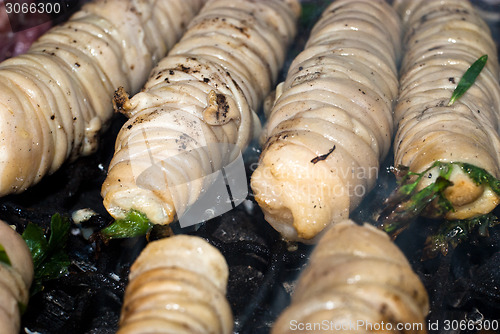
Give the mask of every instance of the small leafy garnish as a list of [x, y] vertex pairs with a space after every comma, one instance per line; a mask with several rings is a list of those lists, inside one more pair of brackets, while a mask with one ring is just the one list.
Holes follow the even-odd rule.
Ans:
[[[442, 215], [447, 212], [453, 210], [451, 203], [443, 196], [443, 191], [452, 184], [449, 178], [451, 174], [452, 168], [450, 164], [437, 161], [427, 169], [421, 173], [416, 173], [409, 171], [408, 167], [403, 166], [399, 166], [395, 171], [401, 178], [398, 186], [385, 202], [385, 207], [378, 219], [378, 226], [395, 237], [411, 224], [410, 223], [420, 215], [432, 203], [436, 204], [433, 206], [434, 215]], [[439, 173], [435, 181], [423, 189], [417, 192], [416, 189], [421, 180], [429, 171], [438, 166]], [[417, 177], [412, 179], [415, 175]]]
[[[385, 202], [385, 207], [377, 220], [378, 226], [393, 236], [397, 235], [410, 225], [413, 220], [423, 213], [430, 217], [435, 218], [443, 217], [446, 213], [454, 210], [453, 206], [445, 197], [444, 190], [451, 185], [450, 177], [454, 167], [461, 168], [475, 184], [489, 187], [500, 197], [500, 181], [484, 169], [468, 163], [458, 162], [444, 162], [436, 161], [431, 166], [421, 173], [411, 172], [407, 166], [399, 166], [393, 170], [399, 178], [398, 186]], [[441, 227], [437, 234], [429, 237], [426, 243], [426, 258], [436, 255], [438, 251], [446, 255], [450, 245], [454, 247], [467, 238], [468, 234], [475, 228], [479, 227], [480, 235], [487, 235], [487, 227], [492, 227], [498, 223], [498, 218], [489, 214], [468, 219], [448, 221]], [[430, 176], [429, 174], [436, 166], [438, 173], [436, 180], [432, 183], [419, 191], [416, 190], [423, 177]]]
[[496, 216], [490, 213], [491, 214], [482, 215], [474, 218], [463, 220], [458, 220], [448, 221], [441, 225], [437, 233], [428, 237], [425, 244], [423, 259], [434, 258], [440, 251], [444, 256], [448, 253], [450, 246], [454, 248], [461, 242], [467, 239], [470, 233], [471, 233], [477, 228], [479, 235], [485, 237], [489, 236], [488, 229], [500, 223], [500, 222]]
[[65, 250], [70, 224], [69, 220], [57, 213], [52, 216], [50, 226], [50, 235], [48, 241], [44, 234], [44, 230], [38, 225], [31, 223], [28, 224], [22, 236], [31, 252], [33, 260], [35, 273], [33, 283], [31, 289], [31, 295], [35, 294], [43, 289], [43, 282], [57, 278], [67, 273], [70, 262]]
[[[452, 205], [446, 198], [443, 191], [452, 184], [450, 180], [451, 172], [455, 166], [462, 169], [476, 185], [481, 185], [490, 187], [496, 194], [500, 196], [500, 180], [499, 180], [482, 168], [463, 162], [446, 162], [436, 161], [431, 166], [421, 173], [416, 173], [412, 172], [405, 166], [400, 166], [394, 169], [395, 172], [400, 179], [398, 186], [385, 202], [385, 207], [377, 221], [378, 226], [395, 237], [412, 223], [411, 222], [424, 212], [428, 217], [437, 218], [443, 217], [446, 213], [454, 210]], [[424, 176], [429, 175], [429, 171], [437, 167], [439, 173], [435, 181], [423, 189], [417, 192], [417, 187]], [[467, 224], [477, 225], [479, 221], [476, 218], [460, 221], [460, 226]]]
[[487, 171], [483, 169], [468, 163], [461, 163], [457, 162], [453, 164], [455, 164], [461, 168], [475, 183], [477, 185], [486, 185], [490, 187], [497, 195], [500, 195], [500, 180], [497, 179]]
[[116, 220], [110, 225], [100, 231], [100, 233], [105, 239], [128, 238], [144, 235], [151, 229], [153, 225], [146, 216], [146, 215], [138, 211], [134, 210], [130, 210], [127, 214], [125, 218]]
[[483, 55], [474, 62], [465, 73], [460, 80], [449, 101], [448, 106], [450, 106], [464, 94], [474, 83], [477, 78], [484, 67], [488, 59], [488, 55]]
[[11, 266], [11, 262], [9, 257], [3, 245], [1, 243], [0, 245], [0, 262], [8, 265]]

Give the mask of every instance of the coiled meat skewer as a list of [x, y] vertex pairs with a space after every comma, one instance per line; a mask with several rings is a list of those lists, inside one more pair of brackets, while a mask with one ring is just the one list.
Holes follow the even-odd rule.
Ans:
[[[311, 255], [309, 265], [302, 273], [292, 297], [292, 303], [280, 316], [273, 326], [272, 334], [294, 333], [294, 325], [315, 325], [317, 330], [303, 331], [309, 333], [339, 332], [368, 333], [372, 332], [397, 333], [426, 333], [425, 317], [429, 310], [428, 295], [423, 285], [398, 247], [391, 241], [386, 233], [367, 224], [360, 226], [350, 221], [344, 221], [336, 224], [324, 234]], [[319, 330], [315, 324], [322, 326]], [[396, 328], [402, 325], [407, 327]]]
[[0, 195], [22, 192], [46, 175], [54, 172], [67, 160], [92, 153], [97, 147], [97, 135], [112, 116], [112, 94], [120, 85], [135, 93], [142, 86], [155, 63], [162, 58], [180, 36], [184, 28], [202, 4], [202, 0], [167, 0], [163, 1], [143, 0], [97, 0], [85, 5], [65, 23], [53, 28], [32, 45], [28, 52], [0, 63]]
[[[423, 1], [399, 0], [394, 4], [402, 16], [406, 30], [405, 43], [406, 52], [401, 69], [399, 101], [395, 111], [395, 121], [398, 126], [394, 147], [395, 153], [395, 166], [406, 165], [413, 173], [423, 173], [437, 161], [445, 163], [468, 163], [483, 169], [496, 178], [500, 178], [500, 138], [498, 134], [500, 122], [500, 101], [499, 68], [496, 48], [488, 27], [475, 11], [468, 0]], [[466, 219], [489, 213], [498, 205], [500, 198], [488, 185], [480, 184], [470, 178], [467, 172], [457, 166], [453, 166], [449, 180], [453, 183], [443, 192], [454, 208], [446, 214], [446, 219]], [[448, 102], [460, 79], [472, 63], [484, 54], [488, 55], [488, 61], [472, 86], [462, 97], [449, 106]], [[418, 186], [418, 191], [434, 182], [439, 174], [439, 166], [428, 171]]]
[[314, 242], [317, 235], [329, 224], [346, 219], [364, 196], [375, 184], [380, 160], [384, 158], [390, 148], [393, 128], [392, 105], [398, 90], [396, 63], [399, 57], [400, 41], [400, 25], [397, 15], [391, 7], [383, 1], [355, 1], [342, 0], [331, 3], [313, 29], [305, 49], [293, 62], [272, 110], [263, 136], [266, 141], [259, 165], [252, 177], [251, 184], [257, 200], [265, 214], [266, 220], [287, 239]]
[[27, 306], [29, 298], [29, 290], [33, 279], [34, 273], [33, 262], [31, 253], [25, 242], [17, 232], [4, 222], [0, 220], [0, 244], [4, 249], [9, 260], [10, 264], [0, 261], [0, 326], [2, 334], [18, 334], [20, 327], [20, 305]]
[[178, 334], [209, 333], [228, 334], [232, 332], [233, 323], [231, 310], [225, 296], [228, 274], [228, 268], [224, 258], [218, 250], [199, 237], [180, 235], [163, 239], [149, 243], [131, 267], [130, 280], [126, 289], [118, 334], [145, 333], [174, 333]]
[[102, 192], [106, 209], [115, 218], [124, 218], [130, 209], [144, 213], [153, 224], [167, 224], [183, 214], [188, 207], [195, 202], [210, 183], [209, 175], [223, 168], [235, 158], [235, 152], [244, 150], [261, 125], [255, 113], [272, 86], [283, 63], [287, 46], [296, 32], [296, 20], [300, 11], [300, 5], [296, 0], [284, 1], [280, 0], [244, 1], [213, 0], [208, 2], [198, 17], [194, 19], [183, 38], [153, 71], [142, 92], [128, 100], [122, 91], [117, 93], [117, 106], [131, 118], [122, 128], [116, 141], [115, 154], [110, 164], [108, 176], [103, 185]]

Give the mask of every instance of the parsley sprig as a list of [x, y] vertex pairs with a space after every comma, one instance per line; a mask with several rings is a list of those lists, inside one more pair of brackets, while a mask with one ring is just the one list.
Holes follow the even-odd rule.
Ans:
[[[489, 187], [500, 197], [500, 181], [484, 169], [468, 163], [458, 162], [446, 162], [436, 161], [428, 168], [420, 173], [411, 172], [407, 166], [399, 166], [393, 170], [400, 179], [397, 187], [385, 202], [384, 208], [377, 220], [378, 226], [395, 237], [405, 229], [420, 215], [424, 213], [433, 218], [442, 218], [446, 213], [455, 210], [444, 194], [445, 189], [452, 185], [450, 178], [453, 168], [460, 168], [475, 184]], [[447, 221], [436, 234], [427, 238], [426, 253], [434, 256], [439, 249], [445, 255], [450, 245], [454, 247], [464, 240], [476, 227], [480, 227], [482, 235], [486, 235], [484, 229], [495, 225], [497, 221], [496, 217], [492, 215], [487, 215], [464, 220]], [[417, 192], [418, 186], [424, 177], [428, 177], [430, 172], [436, 168], [438, 174], [434, 182]]]
[[129, 238], [144, 235], [148, 233], [151, 229], [153, 225], [146, 216], [146, 215], [138, 211], [134, 210], [130, 210], [127, 214], [125, 218], [116, 220], [110, 225], [100, 231], [100, 234], [106, 239]]
[[34, 266], [34, 280], [31, 289], [31, 295], [35, 294], [43, 289], [43, 282], [50, 280], [55, 279], [67, 273], [70, 261], [65, 250], [68, 237], [68, 233], [70, 228], [70, 223], [68, 219], [57, 213], [52, 216], [50, 226], [48, 239], [46, 236], [43, 229], [39, 226], [33, 223], [29, 223], [22, 235], [30, 250], [32, 255]]

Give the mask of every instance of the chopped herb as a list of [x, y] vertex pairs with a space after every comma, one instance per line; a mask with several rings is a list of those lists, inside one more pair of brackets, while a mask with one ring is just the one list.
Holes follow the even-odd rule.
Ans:
[[[431, 166], [421, 173], [416, 173], [412, 172], [405, 166], [400, 166], [394, 169], [395, 173], [401, 178], [396, 189], [385, 202], [385, 206], [377, 221], [378, 225], [387, 232], [395, 236], [401, 232], [410, 225], [413, 220], [417, 218], [420, 214], [425, 213], [429, 216], [435, 218], [443, 217], [446, 213], [454, 210], [452, 204], [448, 201], [444, 195], [444, 190], [451, 185], [450, 177], [454, 166], [461, 168], [474, 182], [477, 185], [482, 185], [490, 187], [494, 192], [500, 196], [500, 181], [483, 169], [468, 163], [458, 162], [444, 162], [436, 161]], [[423, 177], [436, 167], [438, 168], [438, 174], [435, 181], [423, 189], [417, 192], [416, 189]], [[465, 221], [461, 223], [463, 225]]]
[[319, 162], [319, 161], [326, 160], [329, 155], [336, 149], [336, 148], [335, 144], [327, 153], [316, 157], [311, 160], [311, 163], [315, 164]]
[[2, 244], [0, 244], [0, 263], [3, 263], [8, 265], [11, 266], [11, 262], [7, 253], [6, 250]]
[[437, 233], [427, 238], [424, 250], [424, 259], [433, 258], [440, 252], [444, 255], [448, 253], [450, 246], [454, 248], [461, 242], [467, 239], [470, 234], [477, 229], [478, 235], [485, 237], [489, 235], [488, 228], [494, 227], [496, 225], [500, 222], [496, 216], [490, 213], [491, 214], [482, 215], [474, 218], [463, 220], [458, 220], [448, 221], [441, 225]]
[[31, 295], [35, 294], [43, 289], [43, 282], [57, 278], [67, 273], [70, 262], [65, 250], [70, 224], [69, 220], [57, 213], [52, 216], [50, 226], [50, 234], [48, 241], [42, 228], [34, 223], [29, 223], [22, 235], [30, 250], [33, 258], [34, 268], [35, 272], [34, 279], [31, 289]]
[[[453, 209], [450, 202], [444, 197], [443, 192], [446, 188], [452, 184], [449, 179], [452, 169], [450, 165], [439, 165], [435, 163], [422, 173], [414, 173], [409, 171], [407, 167], [399, 167], [397, 173], [403, 176], [396, 189], [385, 202], [385, 207], [378, 219], [378, 225], [387, 232], [395, 236], [408, 227], [412, 221], [418, 217], [432, 203], [437, 199], [437, 207], [433, 209], [441, 215]], [[436, 181], [421, 190], [417, 192], [416, 189], [422, 178], [433, 168], [439, 166], [439, 174]], [[409, 181], [411, 176], [418, 176], [413, 182]]]
[[477, 78], [484, 67], [488, 59], [488, 55], [483, 55], [471, 65], [460, 80], [449, 101], [448, 106], [450, 106], [464, 94], [474, 83]]
[[153, 225], [148, 219], [145, 214], [135, 210], [130, 210], [127, 214], [125, 218], [116, 220], [112, 224], [105, 228], [100, 231], [100, 233], [105, 239], [128, 238], [144, 235], [150, 230]]
[[486, 185], [490, 187], [496, 194], [500, 196], [500, 180], [497, 179], [487, 171], [483, 169], [468, 163], [453, 163], [460, 167], [477, 185]]

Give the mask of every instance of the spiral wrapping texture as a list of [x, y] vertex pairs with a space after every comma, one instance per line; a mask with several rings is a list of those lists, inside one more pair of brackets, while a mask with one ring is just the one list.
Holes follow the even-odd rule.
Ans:
[[29, 290], [33, 279], [34, 273], [33, 263], [31, 253], [26, 244], [19, 234], [6, 223], [0, 220], [0, 243], [5, 251], [10, 261], [10, 265], [0, 261], [0, 326], [3, 334], [18, 334], [20, 329], [21, 316], [20, 311], [20, 305], [27, 306], [29, 298]]
[[98, 144], [98, 134], [112, 116], [112, 95], [116, 88], [123, 86], [134, 93], [140, 89], [154, 65], [176, 41], [189, 21], [201, 6], [202, 0], [170, 0], [166, 1], [144, 0], [98, 0], [85, 5], [66, 22], [53, 28], [38, 39], [26, 53], [0, 63], [0, 116], [2, 120], [0, 127], [0, 195], [22, 192], [46, 175], [54, 172], [67, 160], [94, 152]]
[[307, 330], [307, 333], [339, 332], [368, 333], [374, 332], [395, 333], [426, 333], [425, 317], [429, 310], [428, 295], [418, 276], [414, 273], [404, 255], [385, 233], [368, 224], [360, 226], [350, 221], [343, 221], [335, 225], [323, 235], [310, 257], [308, 267], [302, 272], [292, 297], [292, 303], [280, 316], [273, 326], [272, 334], [294, 333], [292, 324], [320, 324], [324, 326], [328, 323], [328, 328]]
[[114, 156], [110, 164], [108, 176], [102, 187], [103, 204], [114, 218], [123, 218], [129, 210], [134, 209], [146, 214], [150, 221], [157, 224], [167, 224], [183, 214], [187, 208], [195, 202], [205, 190], [210, 182], [210, 175], [227, 165], [242, 151], [260, 128], [260, 124], [255, 112], [271, 88], [284, 61], [287, 46], [296, 32], [296, 20], [301, 8], [297, 1], [244, 1], [214, 0], [207, 3], [198, 17], [194, 19], [181, 40], [152, 72], [150, 78], [141, 92], [123, 103], [123, 110], [130, 118], [118, 134]]
[[325, 11], [313, 29], [304, 51], [296, 57], [289, 69], [287, 77], [274, 104], [263, 136], [266, 141], [259, 166], [252, 176], [252, 188], [268, 222], [287, 239], [314, 242], [316, 237], [327, 225], [347, 218], [350, 211], [358, 205], [363, 197], [375, 184], [380, 160], [384, 158], [390, 148], [393, 128], [392, 105], [398, 91], [397, 72], [396, 66], [400, 50], [400, 22], [394, 10], [383, 1], [352, 1], [343, 0], [333, 2]]
[[228, 268], [224, 258], [218, 250], [199, 237], [180, 235], [152, 242], [143, 250], [131, 268], [129, 284], [126, 289], [118, 334], [147, 333], [156, 333], [197, 334], [214, 333], [227, 334], [232, 333], [233, 320], [231, 310], [225, 296], [228, 274]]
[[[395, 164], [408, 166], [412, 172], [422, 172], [431, 166], [435, 161], [450, 162], [465, 162], [481, 167], [496, 177], [500, 177], [500, 142], [498, 133], [500, 117], [500, 100], [499, 69], [496, 47], [487, 25], [474, 10], [469, 1], [462, 0], [432, 1], [411, 1], [402, 0], [395, 3], [396, 8], [402, 15], [406, 32], [404, 40], [406, 50], [400, 72], [400, 88], [399, 101], [395, 111], [395, 121], [398, 127], [394, 144]], [[445, 190], [445, 195], [451, 202], [455, 210], [447, 214], [448, 219], [465, 219], [490, 212], [499, 202], [499, 197], [488, 187], [478, 186], [459, 169], [455, 168], [450, 179], [454, 185]], [[488, 55], [488, 62], [471, 88], [450, 107], [448, 103], [460, 79], [471, 64], [484, 54]], [[439, 173], [432, 169], [419, 187], [422, 188], [434, 181]]]

